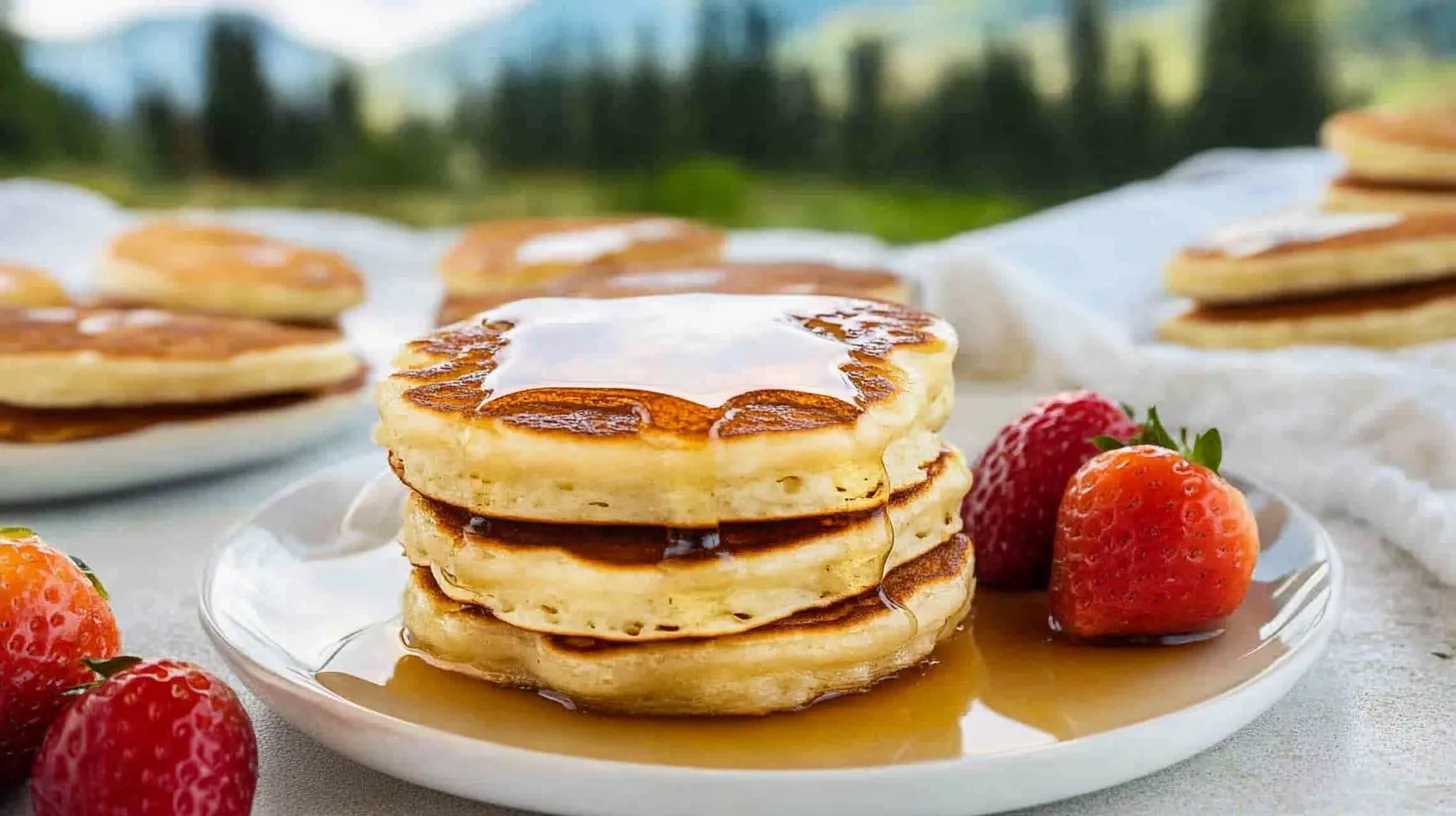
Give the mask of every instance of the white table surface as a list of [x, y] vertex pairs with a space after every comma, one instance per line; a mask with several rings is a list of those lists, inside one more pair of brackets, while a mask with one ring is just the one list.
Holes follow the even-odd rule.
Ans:
[[[1293, 691], [1266, 716], [1207, 753], [1141, 781], [1033, 811], [1048, 814], [1382, 814], [1456, 813], [1456, 662], [1432, 655], [1456, 649], [1456, 591], [1443, 589], [1406, 556], [1356, 526], [1334, 520], [1328, 523], [1348, 566], [1347, 609], [1328, 653]], [[107, 582], [129, 653], [187, 659], [228, 675], [196, 621], [197, 584], [209, 550], [227, 528], [273, 492], [316, 469], [369, 449], [365, 428], [285, 463], [148, 491], [63, 505], [0, 509], [0, 524], [33, 526], [54, 543], [86, 559]], [[262, 768], [255, 813], [265, 816], [383, 816], [387, 814], [501, 816], [510, 812], [424, 790], [368, 770], [330, 752], [288, 726], [243, 692], [258, 731]], [[1031, 400], [1032, 394], [967, 390], [956, 408], [962, 443], [974, 447]], [[29, 814], [23, 793], [0, 794], [0, 816]]]

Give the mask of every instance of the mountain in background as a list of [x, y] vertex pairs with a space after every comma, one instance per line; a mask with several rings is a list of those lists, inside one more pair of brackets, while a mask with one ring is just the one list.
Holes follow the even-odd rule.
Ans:
[[[698, 0], [534, 0], [505, 15], [465, 27], [445, 39], [379, 63], [361, 66], [365, 103], [373, 122], [389, 125], [410, 117], [447, 117], [464, 89], [488, 85], [505, 61], [536, 61], [561, 48], [568, 60], [584, 60], [595, 47], [618, 63], [629, 60], [642, 33], [651, 33], [659, 56], [670, 68], [683, 65], [692, 48], [698, 12]], [[813, 68], [831, 101], [841, 96], [846, 48], [863, 37], [881, 37], [889, 43], [897, 92], [914, 95], [931, 85], [947, 65], [975, 54], [989, 35], [1016, 40], [1033, 56], [1039, 85], [1056, 92], [1067, 83], [1063, 0], [776, 0], [766, 3], [780, 29], [784, 60]], [[142, 19], [81, 40], [30, 42], [25, 57], [33, 73], [86, 96], [108, 117], [128, 114], [138, 93], [151, 87], [167, 90], [184, 108], [195, 109], [201, 102], [207, 17], [193, 15]], [[1324, 0], [1323, 17], [1340, 86], [1357, 98], [1374, 88], [1399, 84], [1407, 74], [1430, 73], [1432, 63], [1456, 63], [1456, 3], [1449, 0]], [[1184, 100], [1196, 83], [1202, 0], [1108, 0], [1114, 70], [1134, 42], [1149, 45], [1156, 59], [1158, 87], [1166, 100]], [[266, 74], [278, 94], [296, 98], [319, 92], [346, 60], [297, 40], [264, 20], [256, 21]]]

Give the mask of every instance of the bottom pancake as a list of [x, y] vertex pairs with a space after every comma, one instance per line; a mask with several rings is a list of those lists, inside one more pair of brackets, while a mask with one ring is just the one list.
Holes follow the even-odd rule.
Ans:
[[1376, 348], [1399, 348], [1456, 338], [1456, 279], [1434, 283], [1274, 303], [1233, 306], [1200, 305], [1161, 324], [1159, 334], [1163, 340], [1206, 349], [1268, 349], [1300, 345], [1353, 346]]
[[1345, 212], [1393, 212], [1406, 214], [1456, 212], [1456, 184], [1444, 185], [1423, 185], [1374, 182], [1347, 176], [1334, 180], [1327, 189], [1323, 205], [1325, 210]]
[[587, 638], [549, 636], [511, 627], [480, 608], [450, 600], [440, 591], [428, 570], [414, 569], [405, 592], [403, 621], [408, 647], [433, 664], [497, 684], [529, 688], [564, 696], [579, 707], [618, 713], [664, 715], [744, 715], [794, 709], [831, 695], [861, 691], [925, 659], [939, 641], [953, 634], [969, 610], [973, 589], [973, 558], [968, 537], [958, 534], [938, 547], [890, 572], [879, 589], [820, 610], [811, 610], [748, 632], [724, 637], [629, 644], [608, 643]]
[[161, 425], [194, 422], [280, 410], [311, 402], [361, 392], [369, 380], [368, 370], [361, 365], [359, 373], [335, 385], [305, 392], [268, 396], [215, 404], [183, 404], [114, 408], [46, 409], [11, 406], [0, 402], [0, 443], [23, 444], [58, 444], [126, 435]]

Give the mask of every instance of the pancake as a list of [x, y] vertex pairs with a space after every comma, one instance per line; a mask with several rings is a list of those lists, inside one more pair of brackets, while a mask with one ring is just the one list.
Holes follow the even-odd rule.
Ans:
[[364, 300], [364, 283], [357, 270], [342, 256], [226, 227], [173, 221], [150, 222], [122, 235], [111, 244], [98, 266], [95, 281], [97, 295], [110, 304], [150, 307], [296, 323], [325, 324]]
[[1326, 213], [1310, 211], [1292, 211], [1228, 225], [1173, 259], [1165, 273], [1165, 284], [1172, 293], [1210, 304], [1264, 302], [1365, 289], [1375, 289], [1442, 279], [1456, 275], [1456, 213], [1403, 215], [1392, 213]]
[[1324, 345], [1396, 348], [1456, 338], [1456, 279], [1396, 288], [1278, 303], [1224, 306], [1199, 306], [1164, 323], [1158, 331], [1164, 340], [1202, 348], [1268, 349], [1296, 345]]
[[682, 219], [657, 216], [627, 215], [596, 217], [498, 220], [468, 229], [443, 257], [438, 265], [447, 293], [453, 296], [475, 296], [540, 285], [555, 278], [597, 265], [607, 267], [709, 264], [718, 260], [723, 238], [722, 233], [706, 225]]
[[355, 377], [363, 367], [336, 332], [289, 327], [258, 321], [144, 310], [59, 307], [42, 309], [0, 309], [0, 381], [4, 381], [3, 402], [13, 407], [32, 408], [122, 407], [225, 402], [263, 396], [304, 392], [335, 385]]
[[265, 413], [362, 392], [368, 384], [368, 371], [361, 368], [357, 375], [333, 385], [297, 393], [267, 396], [215, 404], [187, 404], [115, 408], [43, 409], [15, 407], [0, 402], [0, 443], [51, 445], [122, 436], [162, 425], [199, 422], [237, 415]]
[[949, 448], [926, 466], [925, 481], [894, 494], [886, 509], [808, 519], [732, 524], [706, 530], [678, 530], [660, 527], [561, 525], [490, 520], [413, 495], [406, 507], [402, 540], [406, 556], [417, 566], [434, 568], [437, 584], [452, 599], [482, 606], [509, 625], [552, 634], [585, 636], [616, 641], [643, 641], [726, 635], [755, 628], [806, 609], [830, 604], [875, 588], [887, 570], [920, 556], [961, 530], [960, 504], [970, 486], [970, 474], [960, 453]]
[[0, 308], [16, 306], [21, 307], [46, 307], [67, 305], [70, 301], [65, 291], [56, 280], [39, 269], [0, 262]]
[[804, 517], [869, 509], [883, 505], [889, 491], [920, 481], [919, 466], [942, 450], [937, 431], [951, 409], [956, 335], [947, 323], [929, 314], [891, 304], [831, 297], [692, 294], [606, 300], [546, 299], [518, 301], [407, 345], [395, 360], [396, 370], [375, 392], [381, 419], [374, 435], [400, 462], [403, 482], [429, 498], [485, 516], [533, 521], [709, 527], [724, 522]]
[[1327, 188], [1323, 208], [1330, 211], [1349, 212], [1447, 213], [1456, 213], [1456, 183], [1445, 185], [1378, 182], [1348, 176], [1336, 180]]
[[1331, 117], [1322, 128], [1321, 142], [1345, 161], [1350, 175], [1374, 181], [1456, 184], [1456, 108], [1409, 111], [1347, 111]]
[[718, 715], [759, 714], [801, 707], [829, 695], [861, 691], [924, 660], [939, 641], [953, 634], [971, 607], [973, 557], [967, 537], [960, 535], [888, 573], [880, 589], [819, 610], [810, 610], [748, 632], [724, 637], [625, 644], [543, 635], [507, 625], [481, 608], [452, 601], [441, 592], [427, 570], [415, 569], [405, 592], [403, 620], [408, 645], [421, 657], [443, 668], [473, 675], [493, 683], [537, 689], [568, 698], [576, 706], [609, 712], [661, 715]]

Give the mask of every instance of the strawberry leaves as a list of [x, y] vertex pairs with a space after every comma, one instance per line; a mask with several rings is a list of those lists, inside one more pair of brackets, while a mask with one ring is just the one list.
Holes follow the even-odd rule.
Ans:
[[[1215, 428], [1196, 435], [1191, 445], [1188, 441], [1186, 428], [1179, 428], [1179, 437], [1175, 439], [1163, 425], [1155, 407], [1150, 407], [1146, 420], [1139, 424], [1139, 431], [1125, 443], [1111, 436], [1098, 436], [1088, 440], [1102, 452], [1138, 445], [1150, 445], [1175, 451], [1190, 461], [1217, 473], [1224, 457], [1220, 432]], [[1121, 407], [1129, 417], [1135, 420], [1135, 412], [1125, 404]]]

